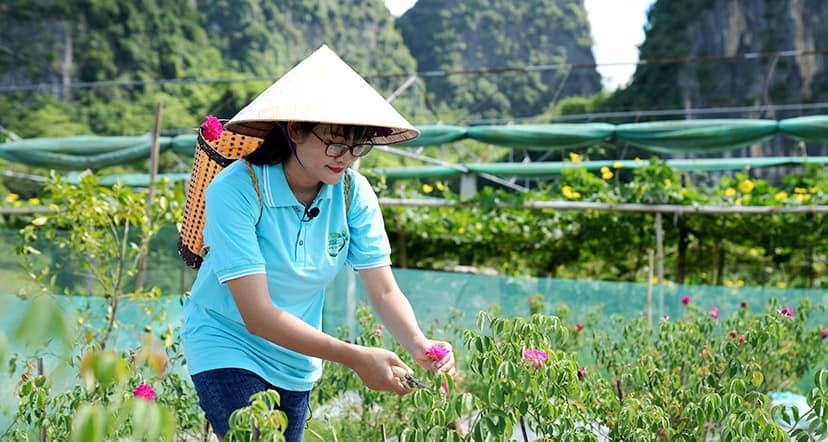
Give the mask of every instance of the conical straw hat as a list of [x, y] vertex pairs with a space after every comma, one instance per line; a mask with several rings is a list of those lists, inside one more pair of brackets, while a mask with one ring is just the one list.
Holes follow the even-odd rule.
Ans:
[[263, 138], [277, 122], [297, 121], [347, 125], [373, 126], [390, 129], [390, 134], [381, 133], [373, 138], [373, 142], [380, 144], [391, 144], [411, 140], [419, 136], [419, 132], [358, 74], [329, 48], [324, 45], [289, 71], [245, 107], [226, 124], [225, 128], [237, 133]]

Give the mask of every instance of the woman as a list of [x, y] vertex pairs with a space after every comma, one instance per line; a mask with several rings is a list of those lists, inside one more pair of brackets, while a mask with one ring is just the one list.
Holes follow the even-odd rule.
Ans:
[[371, 305], [388, 330], [422, 367], [453, 375], [455, 370], [452, 352], [436, 361], [430, 358], [435, 346], [451, 350], [449, 343], [427, 339], [419, 328], [410, 304], [397, 285], [390, 267], [390, 249], [377, 199], [366, 178], [348, 169], [358, 157], [367, 154], [375, 143], [389, 144], [415, 138], [419, 133], [325, 45], [277, 81], [227, 123], [226, 129], [264, 139], [260, 147], [243, 161], [237, 161], [219, 173], [207, 188], [204, 239], [206, 254], [184, 308], [185, 321], [183, 335], [186, 359], [201, 405], [220, 440], [228, 430], [228, 418], [234, 410], [247, 405], [251, 394], [268, 389], [277, 389], [288, 420], [287, 441], [301, 441], [311, 388], [321, 375], [321, 359], [343, 364], [355, 371], [370, 389], [406, 394], [411, 388], [391, 370], [396, 367], [411, 371], [392, 351], [350, 344], [320, 332], [325, 287], [347, 262], [361, 277]]

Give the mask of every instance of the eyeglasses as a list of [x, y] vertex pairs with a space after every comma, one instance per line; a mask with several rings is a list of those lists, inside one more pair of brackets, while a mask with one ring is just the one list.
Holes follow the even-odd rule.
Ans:
[[369, 143], [350, 145], [342, 143], [331, 143], [323, 139], [312, 130], [310, 132], [324, 144], [326, 145], [326, 155], [336, 158], [342, 156], [348, 150], [353, 157], [360, 157], [364, 156], [370, 152], [374, 146], [373, 144]]

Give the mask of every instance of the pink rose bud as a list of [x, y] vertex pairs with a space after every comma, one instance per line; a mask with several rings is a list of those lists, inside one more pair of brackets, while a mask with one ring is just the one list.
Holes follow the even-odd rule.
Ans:
[[740, 304], [740, 306], [742, 309], [746, 309], [748, 306], [748, 305], [746, 301], [742, 301]]
[[779, 312], [782, 316], [789, 317], [793, 317], [796, 315], [795, 314], [794, 310], [788, 307], [783, 307]]
[[204, 122], [200, 126], [202, 135], [206, 141], [215, 141], [220, 138], [223, 131], [223, 125], [215, 116], [211, 115], [207, 115]]
[[448, 394], [449, 390], [447, 382], [444, 379], [441, 384], [441, 390], [442, 390], [444, 394]]
[[828, 339], [828, 329], [823, 329], [820, 334], [821, 338], [824, 339]]
[[156, 396], [156, 392], [147, 384], [140, 384], [135, 388], [134, 392], [134, 396], [142, 398], [149, 401], [154, 401]]
[[739, 344], [744, 344], [746, 342], [745, 337], [744, 335], [740, 335], [738, 340], [739, 342]]
[[738, 336], [738, 334], [736, 330], [731, 330], [729, 333], [729, 335], [731, 338], [736, 339]]
[[583, 324], [579, 323], [577, 324], [576, 325], [576, 330], [579, 334], [580, 333], [584, 330], [584, 328]]
[[685, 296], [681, 299], [681, 303], [685, 305], [686, 305], [690, 304], [690, 300], [691, 301], [689, 296]]
[[711, 309], [710, 313], [711, 317], [712, 317], [717, 320], [719, 319], [719, 309], [715, 307]]
[[577, 376], [579, 380], [583, 380], [584, 379], [586, 375], [586, 371], [585, 367], [579, 367], [577, 371]]

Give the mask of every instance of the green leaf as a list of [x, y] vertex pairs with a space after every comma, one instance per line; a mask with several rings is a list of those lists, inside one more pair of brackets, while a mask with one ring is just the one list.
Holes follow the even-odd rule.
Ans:
[[814, 378], [814, 382], [817, 388], [822, 389], [828, 389], [828, 369], [822, 368], [816, 373]]
[[83, 404], [72, 419], [72, 428], [70, 437], [72, 442], [102, 442], [106, 439], [107, 413], [101, 405], [97, 404]]

